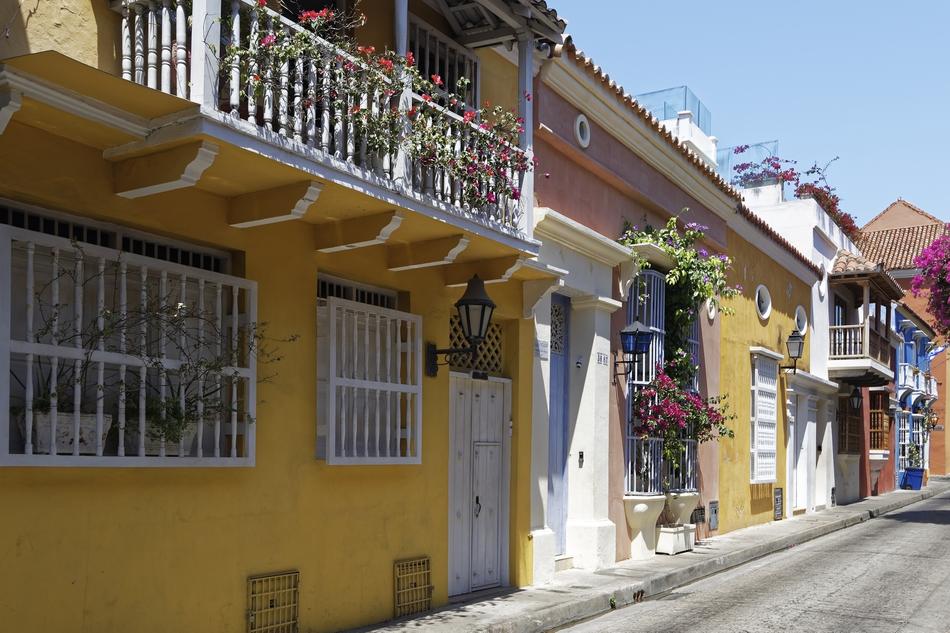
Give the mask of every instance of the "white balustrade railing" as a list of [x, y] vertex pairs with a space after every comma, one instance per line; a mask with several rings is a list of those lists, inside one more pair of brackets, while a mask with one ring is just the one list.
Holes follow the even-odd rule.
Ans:
[[238, 466], [254, 464], [256, 383], [256, 284], [252, 281], [12, 227], [0, 226], [0, 370], [10, 378], [0, 390], [0, 407], [10, 415], [0, 416], [0, 464], [27, 465], [137, 466]]
[[927, 382], [927, 388], [928, 386], [927, 392], [929, 396], [935, 397], [937, 396], [938, 388], [938, 384], [936, 378], [930, 377]]
[[898, 389], [913, 389], [915, 385], [915, 380], [913, 366], [908, 363], [900, 363], [898, 369]]
[[[409, 157], [400, 139], [407, 128], [407, 118], [383, 117], [394, 111], [406, 113], [413, 107], [430, 109], [446, 120], [456, 154], [471, 150], [475, 135], [488, 133], [435, 102], [427, 102], [342, 50], [267, 7], [258, 7], [256, 0], [120, 0], [113, 5], [121, 14], [121, 69], [125, 79], [212, 107], [329, 156], [347, 166], [362, 168], [365, 175], [381, 178], [388, 186], [425, 196], [455, 213], [513, 235], [525, 234], [524, 210], [526, 203], [513, 196], [496, 195], [496, 201], [474, 209], [463, 202], [460, 184], [444, 166], [428, 167]], [[314, 39], [317, 55], [301, 57], [279, 64], [259, 54], [262, 38], [280, 32], [304, 32]], [[360, 126], [360, 110], [378, 125], [394, 124], [394, 147], [374, 149]], [[524, 173], [499, 174], [478, 183], [483, 192], [503, 190], [493, 180], [508, 177], [520, 192]], [[233, 46], [250, 53], [250, 72], [242, 74], [237, 57], [226, 54]], [[365, 86], [365, 91], [353, 93], [353, 86]], [[512, 153], [523, 153], [519, 147], [509, 147]]]

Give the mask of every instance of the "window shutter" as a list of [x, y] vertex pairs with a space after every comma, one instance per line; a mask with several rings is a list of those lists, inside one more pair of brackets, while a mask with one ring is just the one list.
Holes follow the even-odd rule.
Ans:
[[412, 464], [421, 462], [422, 384], [422, 363], [421, 316], [334, 297], [330, 297], [318, 310], [318, 456], [326, 459], [329, 464]]
[[753, 406], [752, 410], [751, 481], [755, 483], [767, 483], [776, 481], [777, 425], [777, 388], [778, 364], [776, 360], [761, 356], [754, 356], [752, 365], [753, 371]]

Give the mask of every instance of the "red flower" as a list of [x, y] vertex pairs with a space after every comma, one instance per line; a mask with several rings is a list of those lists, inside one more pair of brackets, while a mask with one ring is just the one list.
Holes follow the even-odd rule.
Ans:
[[261, 39], [260, 44], [261, 46], [266, 47], [271, 46], [276, 40], [276, 36], [273, 34], [268, 34]]
[[434, 84], [438, 86], [442, 86], [443, 85], [443, 81], [439, 74], [433, 74], [432, 76], [431, 74], [431, 79]]
[[412, 51], [408, 52], [405, 57], [407, 65], [414, 65], [415, 61]]
[[373, 54], [375, 51], [375, 47], [371, 46], [358, 46], [357, 49], [358, 53], [368, 56]]
[[378, 62], [379, 66], [388, 72], [392, 71], [394, 67], [393, 61], [389, 59], [385, 58], [381, 58]]
[[266, 7], [267, 3], [267, 0], [256, 0], [256, 3], [258, 7]]
[[308, 10], [300, 13], [299, 18], [299, 22], [303, 23], [309, 21], [315, 21], [319, 19], [319, 15], [316, 11], [312, 10]]
[[422, 94], [421, 97], [425, 102], [430, 102], [432, 101], [432, 97], [430, 95], [426, 94]]
[[524, 97], [528, 102], [532, 101], [532, 96], [530, 92], [525, 91], [524, 93]]

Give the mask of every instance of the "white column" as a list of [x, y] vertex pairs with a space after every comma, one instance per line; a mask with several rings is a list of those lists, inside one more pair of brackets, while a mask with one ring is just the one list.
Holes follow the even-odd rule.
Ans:
[[394, 0], [394, 32], [395, 52], [402, 57], [406, 55], [408, 43], [408, 0]]
[[572, 300], [568, 371], [570, 375], [570, 403], [569, 407], [570, 449], [568, 460], [568, 496], [567, 553], [573, 556], [575, 568], [598, 569], [614, 565], [616, 558], [616, 527], [609, 518], [609, 411], [611, 376], [610, 349], [610, 315], [622, 305], [610, 297], [593, 295]]
[[529, 163], [533, 167], [524, 174], [522, 185], [520, 202], [522, 214], [521, 220], [524, 232], [530, 239], [534, 228], [534, 207], [533, 132], [534, 128], [533, 113], [533, 96], [534, 60], [535, 41], [533, 35], [529, 32], [521, 32], [518, 37], [519, 115], [523, 120], [523, 130], [520, 142], [521, 148], [526, 152]]
[[546, 521], [548, 492], [549, 446], [550, 348], [550, 322], [551, 304], [550, 293], [546, 293], [534, 306], [534, 318], [535, 340], [532, 368], [532, 418], [531, 493], [531, 531], [533, 570], [532, 584], [538, 585], [552, 581], [555, 571], [556, 538], [553, 530], [549, 528]]
[[191, 90], [190, 99], [204, 107], [218, 109], [219, 70], [219, 62], [218, 55], [221, 48], [220, 28], [221, 20], [221, 0], [194, 0], [192, 6], [192, 36], [190, 68]]

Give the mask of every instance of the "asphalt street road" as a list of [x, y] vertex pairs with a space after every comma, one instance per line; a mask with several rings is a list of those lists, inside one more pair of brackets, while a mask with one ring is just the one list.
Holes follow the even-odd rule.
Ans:
[[628, 632], [753, 633], [780, 631], [808, 633], [950, 633], [950, 491], [876, 519], [688, 585], [670, 593], [561, 630], [572, 633]]

